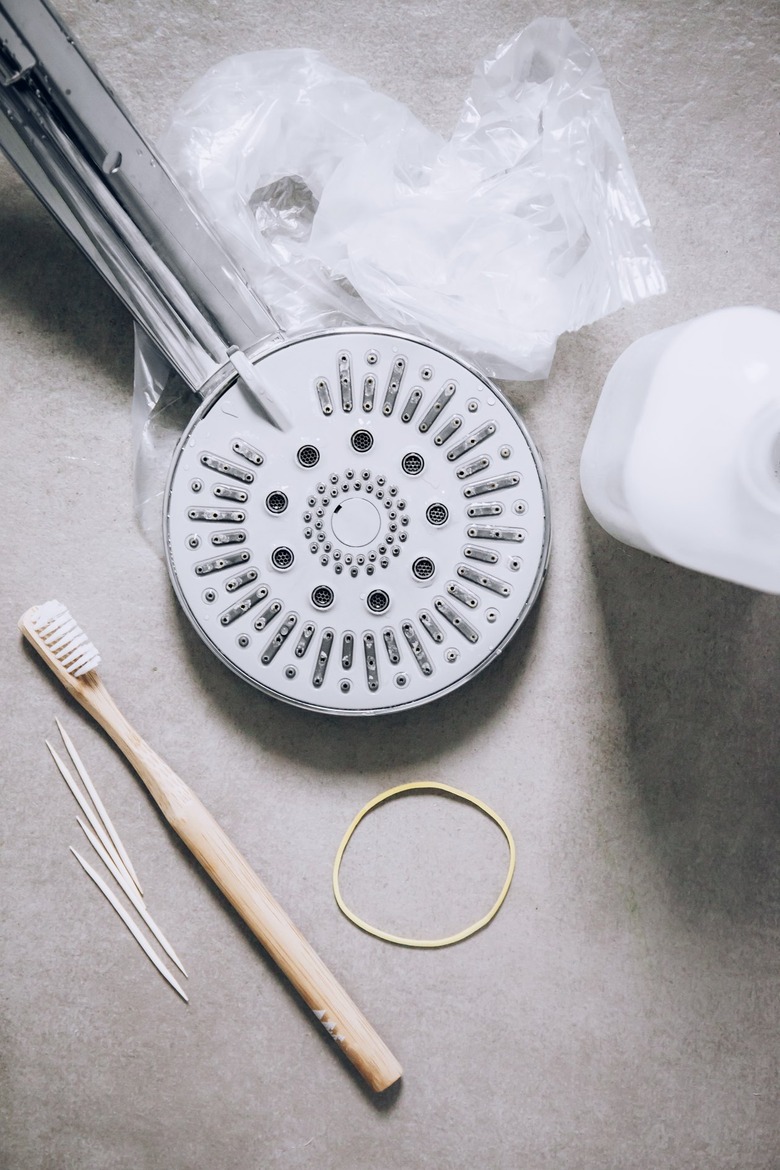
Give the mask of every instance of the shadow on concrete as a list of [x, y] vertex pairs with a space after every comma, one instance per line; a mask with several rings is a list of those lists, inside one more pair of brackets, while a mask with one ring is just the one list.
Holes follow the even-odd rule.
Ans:
[[592, 565], [628, 731], [631, 773], [626, 782], [635, 786], [649, 842], [660, 859], [679, 914], [700, 924], [713, 915], [733, 917], [758, 926], [776, 926], [780, 893], [780, 599], [674, 566], [612, 540], [586, 513]]
[[95, 365], [117, 394], [127, 397], [129, 407], [132, 390], [133, 340], [132, 320], [120, 301], [55, 220], [24, 187], [20, 187], [0, 208], [0, 313], [16, 316], [21, 327], [38, 337], [45, 336], [51, 348], [62, 353], [77, 353]]
[[224, 666], [203, 643], [182, 611], [178, 612], [182, 646], [190, 660], [208, 703], [218, 709], [222, 719], [256, 738], [263, 750], [289, 758], [321, 774], [342, 774], [350, 770], [363, 775], [405, 768], [453, 751], [476, 731], [497, 718], [504, 704], [513, 701], [514, 690], [532, 650], [540, 606], [544, 605], [544, 589], [532, 612], [505, 650], [478, 676], [454, 692], [414, 710], [373, 716], [332, 716], [295, 708], [254, 689]]

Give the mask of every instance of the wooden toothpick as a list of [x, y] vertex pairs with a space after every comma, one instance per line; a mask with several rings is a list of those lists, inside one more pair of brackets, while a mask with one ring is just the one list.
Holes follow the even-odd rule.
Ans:
[[143, 896], [143, 891], [133, 866], [117, 832], [87, 771], [70, 738], [59, 719], [54, 718], [67, 751], [89, 795], [122, 863], [122, 867], [127, 873], [138, 891], [139, 895]]
[[125, 875], [117, 869], [104, 849], [97, 837], [78, 816], [77, 821], [93, 848], [135, 908], [152, 933], [165, 951], [186, 978], [187, 973], [177, 955], [161, 930], [149, 913], [143, 900], [138, 894], [135, 885], [129, 881]]
[[162, 975], [184, 1000], [188, 1003], [188, 997], [173, 975], [155, 953], [135, 923], [100, 877], [74, 848], [70, 847], [71, 852], [85, 871], [102, 892], [148, 957]]

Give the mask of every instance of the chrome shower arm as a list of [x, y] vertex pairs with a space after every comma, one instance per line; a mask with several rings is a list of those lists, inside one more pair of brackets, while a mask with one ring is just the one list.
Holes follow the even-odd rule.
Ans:
[[254, 293], [205, 220], [193, 206], [152, 146], [143, 138], [57, 16], [43, 0], [0, 0], [0, 148], [109, 284], [186, 382], [197, 392], [229, 359], [230, 353], [280, 332], [269, 310]]

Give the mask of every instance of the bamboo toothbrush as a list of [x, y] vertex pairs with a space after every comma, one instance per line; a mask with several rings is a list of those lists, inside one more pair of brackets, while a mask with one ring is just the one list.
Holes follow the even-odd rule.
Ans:
[[99, 654], [62, 604], [54, 601], [30, 608], [20, 619], [19, 628], [68, 691], [107, 732], [140, 776], [162, 813], [285, 974], [344, 1053], [374, 1090], [382, 1091], [401, 1078], [402, 1070], [395, 1057], [198, 798], [134, 730], [115, 704], [98, 676]]

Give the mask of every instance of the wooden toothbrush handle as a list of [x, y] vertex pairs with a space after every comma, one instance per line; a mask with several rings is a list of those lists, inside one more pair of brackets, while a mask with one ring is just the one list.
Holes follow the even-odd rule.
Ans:
[[350, 1061], [375, 1091], [382, 1091], [401, 1078], [402, 1068], [381, 1038], [196, 795], [143, 740], [118, 709], [98, 677], [93, 671], [73, 693], [102, 725], [138, 773], [168, 821], [284, 973]]

